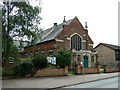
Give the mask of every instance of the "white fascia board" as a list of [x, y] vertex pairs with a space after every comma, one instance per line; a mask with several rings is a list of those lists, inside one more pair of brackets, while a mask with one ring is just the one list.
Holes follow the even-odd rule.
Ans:
[[62, 42], [64, 42], [64, 40], [59, 39], [55, 39], [55, 41]]
[[93, 44], [89, 44], [89, 46], [93, 46]]

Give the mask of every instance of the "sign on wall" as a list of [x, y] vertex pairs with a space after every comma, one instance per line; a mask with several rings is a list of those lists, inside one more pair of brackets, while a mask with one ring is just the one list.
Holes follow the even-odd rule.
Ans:
[[55, 65], [56, 63], [56, 57], [54, 56], [49, 56], [47, 57], [48, 63], [53, 64]]

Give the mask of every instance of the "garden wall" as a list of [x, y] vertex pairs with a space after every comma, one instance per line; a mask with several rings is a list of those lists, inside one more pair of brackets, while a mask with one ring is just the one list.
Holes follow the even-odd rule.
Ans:
[[118, 67], [108, 67], [106, 64], [104, 67], [104, 72], [119, 72], [120, 70], [120, 68]]
[[63, 70], [63, 68], [59, 69], [45, 69], [39, 70], [35, 73], [34, 77], [38, 77], [51, 76], [61, 76], [68, 75], [68, 67], [64, 68]]
[[76, 75], [77, 74], [85, 74], [90, 73], [88, 74], [92, 73], [90, 74], [95, 73], [100, 73], [100, 65], [99, 65], [95, 68], [84, 68], [84, 72], [82, 69], [82, 65], [77, 65]]
[[84, 73], [97, 73], [97, 68], [84, 68]]

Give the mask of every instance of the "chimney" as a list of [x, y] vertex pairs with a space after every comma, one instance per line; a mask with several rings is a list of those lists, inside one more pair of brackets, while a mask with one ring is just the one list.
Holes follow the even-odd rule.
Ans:
[[57, 23], [54, 23], [54, 26], [57, 26]]
[[87, 22], [85, 22], [85, 29], [88, 29]]
[[65, 15], [64, 18], [63, 23], [66, 22], [65, 16], [66, 17]]

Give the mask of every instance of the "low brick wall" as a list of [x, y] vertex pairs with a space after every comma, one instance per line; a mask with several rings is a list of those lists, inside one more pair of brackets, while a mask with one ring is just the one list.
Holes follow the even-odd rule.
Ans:
[[82, 69], [82, 65], [77, 65], [76, 72], [76, 74], [85, 74], [90, 73], [88, 74], [92, 73], [90, 74], [95, 73], [100, 73], [100, 65], [99, 65], [95, 68], [84, 68], [84, 72]]
[[61, 76], [68, 75], [68, 67], [67, 67], [63, 69], [62, 68], [60, 69], [45, 69], [39, 70], [35, 73], [34, 77], [38, 77], [51, 76]]
[[97, 73], [97, 68], [84, 68], [84, 73]]
[[108, 67], [106, 64], [104, 67], [104, 72], [116, 72], [120, 71], [119, 67]]

